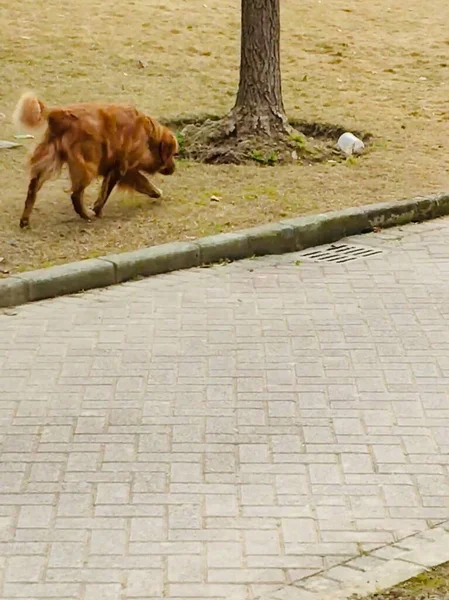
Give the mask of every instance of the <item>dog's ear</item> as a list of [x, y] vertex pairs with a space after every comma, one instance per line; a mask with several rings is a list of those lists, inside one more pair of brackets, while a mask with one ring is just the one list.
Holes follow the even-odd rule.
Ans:
[[159, 146], [159, 152], [162, 164], [166, 164], [178, 151], [178, 143], [176, 138], [172, 132], [168, 129], [164, 129]]

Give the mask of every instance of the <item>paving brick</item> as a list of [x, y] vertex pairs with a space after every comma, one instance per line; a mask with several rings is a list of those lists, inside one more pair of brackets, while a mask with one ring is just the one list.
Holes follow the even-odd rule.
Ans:
[[246, 584], [254, 582], [276, 583], [281, 584], [285, 583], [285, 573], [280, 569], [239, 569], [209, 569], [209, 581], [212, 583], [244, 583]]
[[[306, 473], [302, 474], [283, 474], [275, 476], [275, 486], [277, 494], [280, 495], [286, 494], [306, 495], [309, 489], [308, 480]], [[280, 497], [278, 501], [281, 501]]]
[[164, 473], [133, 473], [133, 480], [134, 481], [133, 488], [133, 493], [142, 492], [153, 493], [162, 492], [166, 489], [166, 485], [167, 477]]
[[230, 517], [237, 516], [238, 512], [238, 504], [237, 497], [232, 495], [217, 494], [205, 496], [205, 515], [211, 517], [217, 516], [226, 517]]
[[274, 491], [272, 486], [268, 485], [261, 484], [259, 485], [245, 485], [241, 486], [241, 500], [243, 505], [251, 505], [255, 506], [264, 505], [270, 505], [270, 506], [274, 504]]
[[203, 560], [201, 556], [189, 556], [178, 555], [176, 556], [168, 556], [168, 582], [201, 582], [203, 577], [203, 565], [202, 567]]
[[85, 588], [85, 600], [120, 600], [121, 585], [112, 583], [88, 583]]
[[131, 570], [128, 572], [128, 576], [126, 592], [128, 597], [135, 598], [161, 597], [163, 594], [163, 572], [160, 570], [152, 570], [147, 569], [143, 570]]
[[58, 568], [80, 568], [83, 564], [85, 547], [84, 549], [84, 544], [73, 542], [53, 542], [50, 550], [49, 567]]
[[383, 492], [385, 496], [387, 506], [416, 506], [420, 503], [414, 487], [403, 485], [385, 485], [383, 488]]
[[203, 479], [202, 465], [198, 464], [175, 463], [171, 465], [171, 471], [170, 478], [172, 482], [184, 482], [188, 483], [197, 482], [201, 482]]
[[152, 517], [148, 518], [133, 518], [131, 521], [131, 528], [130, 541], [146, 541], [150, 542], [158, 541], [162, 541], [166, 539], [167, 529], [164, 519], [160, 517]]
[[97, 469], [97, 465], [99, 458], [98, 453], [78, 452], [72, 452], [68, 458], [67, 466], [66, 469], [68, 473], [72, 471], [85, 473], [90, 471], [95, 472]]
[[169, 529], [200, 529], [202, 525], [202, 513], [200, 505], [186, 504], [182, 504], [180, 505], [174, 505], [169, 507]]
[[299, 435], [290, 435], [285, 435], [273, 436], [272, 440], [273, 446], [273, 451], [277, 453], [285, 453], [289, 454], [298, 452], [299, 453], [303, 451], [304, 445]]
[[269, 450], [268, 445], [260, 444], [242, 444], [239, 448], [239, 458], [241, 463], [265, 463], [269, 461]]
[[247, 555], [260, 555], [265, 556], [269, 555], [278, 556], [280, 553], [280, 544], [278, 531], [245, 531], [245, 550]]
[[59, 568], [57, 569], [48, 569], [46, 578], [48, 582], [68, 583], [73, 582], [86, 583], [121, 583], [123, 579], [123, 570], [107, 568], [99, 569], [88, 568], [78, 569], [69, 569]]
[[304, 519], [286, 518], [282, 520], [282, 528], [284, 540], [286, 544], [291, 544], [300, 542], [309, 543], [313, 543], [318, 541], [318, 537], [316, 523], [311, 519]]
[[93, 504], [91, 494], [74, 494], [64, 493], [60, 495], [57, 512], [58, 517], [85, 517], [90, 516], [93, 510]]
[[23, 598], [28, 600], [30, 598], [42, 598], [46, 599], [51, 598], [76, 598], [80, 597], [81, 590], [81, 586], [77, 584], [67, 583], [56, 583], [52, 582], [40, 583], [27, 583], [6, 583], [3, 590], [4, 598]]
[[348, 474], [353, 473], [374, 473], [374, 468], [373, 463], [370, 455], [358, 454], [359, 455], [349, 454], [342, 454], [341, 458], [343, 471]]
[[184, 583], [180, 584], [170, 584], [168, 590], [171, 597], [178, 598], [203, 598], [208, 599], [217, 597], [220, 598], [232, 598], [232, 600], [246, 600], [247, 596], [247, 588], [245, 585], [231, 584], [215, 584], [211, 583], [205, 584], [199, 584]]
[[243, 559], [241, 543], [237, 542], [211, 542], [207, 544], [207, 563], [209, 568], [241, 568]]
[[61, 472], [61, 465], [57, 464], [35, 463], [37, 464], [32, 465], [30, 476], [30, 481], [51, 482], [55, 482], [59, 480]]
[[423, 496], [443, 496], [447, 497], [449, 494], [449, 482], [447, 476], [441, 475], [417, 475], [416, 478], [418, 482], [419, 488], [419, 493]]
[[130, 490], [129, 484], [115, 483], [99, 483], [97, 489], [96, 504], [113, 504], [111, 505], [120, 504], [126, 504], [129, 502]]
[[42, 431], [41, 438], [41, 443], [57, 442], [70, 442], [72, 438], [73, 434], [73, 429], [71, 426], [63, 425], [60, 426], [56, 425], [51, 426], [45, 426]]
[[127, 535], [125, 530], [94, 530], [91, 535], [90, 552], [91, 554], [110, 555], [117, 555], [121, 556], [126, 553]]
[[321, 464], [313, 464], [309, 466], [310, 479], [312, 484], [336, 484], [340, 483], [340, 474], [339, 470], [338, 465], [334, 464], [327, 465]]
[[[108, 462], [130, 462], [135, 460], [136, 449], [134, 443], [124, 443], [122, 444], [106, 444], [104, 451], [103, 461]], [[91, 457], [91, 463], [92, 467], [96, 466], [97, 461], [97, 457], [93, 454]]]
[[210, 473], [214, 472], [221, 473], [235, 473], [235, 458], [234, 454], [230, 453], [207, 453], [205, 457], [205, 469], [206, 473]]
[[18, 582], [31, 583], [40, 581], [42, 576], [45, 565], [45, 557], [25, 556], [22, 557], [18, 556], [16, 557], [12, 557], [8, 559], [5, 577], [5, 582]]
[[22, 506], [20, 510], [18, 522], [18, 527], [25, 528], [45, 528], [49, 527], [53, 514], [54, 510], [52, 506]]
[[393, 463], [397, 464], [406, 462], [406, 458], [404, 453], [402, 449], [398, 446], [389, 446], [375, 446], [373, 449], [375, 459], [379, 463]]

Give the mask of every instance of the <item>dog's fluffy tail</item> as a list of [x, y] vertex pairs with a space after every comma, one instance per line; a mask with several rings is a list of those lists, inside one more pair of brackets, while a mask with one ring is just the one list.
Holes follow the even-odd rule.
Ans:
[[21, 126], [27, 129], [36, 129], [45, 124], [49, 112], [43, 102], [38, 99], [37, 95], [31, 92], [27, 92], [22, 95], [17, 104], [13, 114], [13, 121], [16, 126]]

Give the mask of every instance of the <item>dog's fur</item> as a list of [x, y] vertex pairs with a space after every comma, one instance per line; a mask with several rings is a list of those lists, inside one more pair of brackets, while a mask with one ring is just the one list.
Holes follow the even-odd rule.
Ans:
[[47, 107], [34, 93], [26, 93], [20, 98], [13, 116], [15, 123], [34, 130], [47, 124], [42, 141], [38, 144], [30, 158], [31, 177], [24, 209], [20, 222], [21, 227], [27, 226], [39, 190], [45, 181], [59, 174], [64, 164], [68, 166], [72, 187], [71, 199], [75, 210], [84, 220], [90, 218], [83, 204], [84, 189], [97, 177], [103, 177], [101, 192], [92, 209], [98, 217], [115, 185], [125, 186], [152, 197], [161, 197], [161, 191], [148, 180], [141, 172], [149, 174], [159, 173], [170, 176], [175, 170], [174, 158], [178, 151], [178, 144], [175, 136], [170, 130], [131, 106], [114, 104], [77, 104], [65, 107]]

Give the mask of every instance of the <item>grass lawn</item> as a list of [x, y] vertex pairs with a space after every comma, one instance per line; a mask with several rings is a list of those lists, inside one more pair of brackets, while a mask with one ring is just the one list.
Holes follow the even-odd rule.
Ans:
[[368, 597], [363, 598], [363, 600], [446, 600], [449, 596], [449, 563], [445, 563], [431, 570], [427, 571], [408, 581], [381, 592], [372, 595]]
[[[105, 209], [104, 218], [88, 225], [75, 215], [67, 191], [67, 177], [45, 185], [38, 198], [29, 231], [18, 228], [28, 181], [23, 159], [34, 141], [25, 141], [22, 149], [0, 150], [0, 247], [1, 267], [10, 273], [179, 239], [183, 240], [315, 212], [445, 190], [449, 182], [449, 29], [449, 4], [444, 0], [332, 0], [282, 0], [282, 57], [284, 100], [290, 118], [333, 123], [375, 135], [366, 154], [356, 162], [279, 166], [210, 166], [181, 162], [175, 176], [154, 181], [164, 189], [164, 200], [158, 204], [138, 195], [115, 191]], [[0, 1], [0, 21], [2, 33], [0, 111], [7, 117], [0, 121], [0, 139], [10, 139], [14, 133], [9, 117], [22, 90], [33, 89], [49, 104], [96, 100], [129, 101], [157, 117], [167, 120], [206, 113], [220, 115], [232, 107], [238, 83], [240, 16], [240, 0], [78, 0], [69, 4], [53, 0]], [[87, 205], [93, 203], [97, 189], [93, 186], [87, 190]]]

